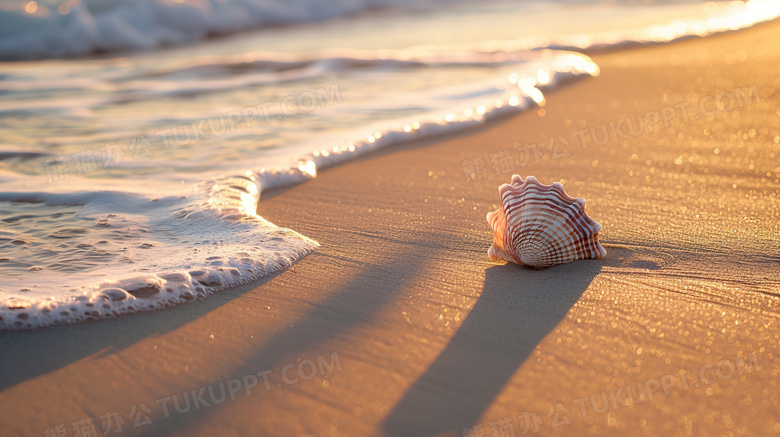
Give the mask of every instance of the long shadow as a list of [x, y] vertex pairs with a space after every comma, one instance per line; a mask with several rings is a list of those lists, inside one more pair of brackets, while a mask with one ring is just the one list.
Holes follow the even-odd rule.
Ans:
[[[295, 363], [297, 358], [312, 358], [319, 354], [329, 356], [334, 351], [326, 344], [360, 325], [370, 323], [379, 311], [398, 297], [398, 292], [405, 282], [415, 277], [426, 265], [419, 260], [431, 257], [436, 251], [443, 250], [443, 246], [426, 247], [413, 239], [406, 249], [393, 254], [387, 262], [361, 271], [302, 316], [298, 322], [278, 332], [236, 367], [228, 370], [219, 378], [209, 382], [212, 386], [229, 379], [240, 378], [264, 370], [274, 370], [270, 376], [272, 385], [280, 370], [286, 363]], [[163, 418], [160, 413], [151, 426], [146, 427], [134, 435], [147, 436], [167, 435], [174, 432], [184, 435], [197, 435], [201, 424], [207, 423], [224, 408], [231, 408], [231, 402], [226, 403]], [[270, 396], [272, 392], [258, 388], [251, 398]], [[257, 435], [266, 435], [261, 423], [257, 423]], [[183, 387], [182, 391], [192, 390], [199, 387]], [[275, 430], [272, 435], [279, 435]]]
[[[159, 311], [151, 311], [121, 316], [113, 319], [84, 322], [72, 325], [60, 325], [38, 330], [0, 333], [0, 391], [41, 375], [51, 372], [99, 352], [106, 354], [118, 352], [152, 335], [158, 335], [173, 331], [199, 318], [271, 280], [286, 270], [284, 270], [256, 281], [217, 293], [202, 300]], [[308, 256], [316, 257], [316, 253]], [[73, 341], [74, 337], [80, 341]]]
[[583, 293], [600, 270], [602, 264], [598, 261], [580, 261], [535, 272], [513, 264], [497, 266], [487, 269], [483, 291], [477, 302], [449, 343], [428, 369], [405, 394], [383, 423], [384, 432], [392, 436], [420, 436], [461, 435], [463, 428], [478, 424], [483, 413], [543, 338], [555, 328]]

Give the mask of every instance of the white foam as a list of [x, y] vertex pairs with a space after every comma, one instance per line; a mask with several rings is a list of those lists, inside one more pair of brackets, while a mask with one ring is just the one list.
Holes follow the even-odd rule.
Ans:
[[[27, 329], [113, 317], [121, 314], [165, 308], [204, 297], [226, 288], [234, 287], [283, 270], [316, 248], [317, 243], [290, 230], [278, 227], [256, 215], [256, 193], [245, 197], [246, 206], [240, 214], [228, 214], [208, 206], [208, 194], [200, 190], [183, 195], [157, 198], [117, 191], [97, 191], [60, 194], [32, 192], [2, 193], [0, 203], [25, 201], [24, 216], [10, 217], [12, 226], [19, 219], [26, 222], [18, 231], [13, 226], [0, 235], [0, 244], [18, 244], [22, 250], [13, 251], [11, 257], [3, 259], [4, 276], [0, 291], [4, 304], [0, 309], [0, 329]], [[52, 219], [47, 210], [58, 214], [56, 225], [36, 226]], [[68, 205], [74, 214], [64, 214], [63, 205]], [[43, 260], [51, 261], [46, 268], [35, 263]]]

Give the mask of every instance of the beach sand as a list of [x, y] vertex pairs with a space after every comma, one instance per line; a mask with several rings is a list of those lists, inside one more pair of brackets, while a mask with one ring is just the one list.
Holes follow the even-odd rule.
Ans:
[[[401, 145], [326, 171], [308, 183], [266, 194], [258, 212], [270, 221], [295, 230], [322, 243], [318, 251], [276, 277], [170, 310], [38, 331], [0, 334], [0, 434], [40, 436], [59, 425], [71, 436], [92, 417], [99, 436], [111, 412], [123, 418], [122, 432], [128, 435], [408, 436], [619, 435], [765, 436], [780, 433], [780, 362], [777, 357], [780, 271], [780, 182], [778, 74], [780, 23], [774, 22], [736, 33], [592, 54], [602, 73], [547, 93], [546, 107], [496, 121], [465, 134]], [[587, 199], [587, 212], [600, 223], [607, 256], [536, 271], [492, 261], [486, 253], [493, 237], [484, 215], [498, 207], [498, 186], [515, 174], [536, 176], [543, 184], [561, 180], [569, 194]], [[677, 116], [637, 135], [619, 134], [600, 145], [588, 135], [587, 149], [574, 131], [602, 125], [672, 107]], [[720, 112], [708, 98], [753, 86], [759, 98], [729, 107], [727, 93]], [[490, 155], [508, 148], [517, 162], [517, 170], [493, 169]], [[483, 158], [487, 177], [470, 181], [464, 175], [463, 161]], [[535, 143], [544, 155], [523, 165], [519, 148]], [[219, 399], [220, 387], [235, 389], [225, 401], [212, 406], [209, 386]], [[205, 403], [183, 405], [204, 388]], [[706, 117], [698, 111], [701, 102], [717, 114]], [[179, 400], [180, 413], [172, 404], [172, 394]]]

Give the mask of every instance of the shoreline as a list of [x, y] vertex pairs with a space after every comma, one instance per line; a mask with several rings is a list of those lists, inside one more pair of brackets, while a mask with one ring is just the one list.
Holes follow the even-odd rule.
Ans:
[[[266, 192], [259, 206], [262, 217], [318, 241], [322, 247], [280, 275], [175, 308], [93, 323], [0, 334], [0, 402], [5, 412], [0, 425], [12, 435], [39, 435], [60, 424], [70, 431], [72, 422], [116, 411], [132, 429], [128, 414], [148, 409], [151, 422], [124, 434], [157, 435], [459, 435], [481, 424], [487, 434], [507, 416], [518, 433], [525, 413], [540, 418], [539, 434], [623, 435], [628, 432], [691, 435], [769, 435], [776, 432], [777, 360], [772, 350], [778, 339], [778, 207], [777, 134], [776, 55], [766, 42], [780, 37], [780, 23], [775, 22], [736, 32], [606, 53], [587, 53], [602, 69], [599, 77], [576, 81], [548, 93], [544, 113], [533, 109], [450, 136], [392, 146], [326, 170], [309, 182]], [[509, 181], [512, 173], [532, 174], [545, 184], [561, 179], [568, 194], [586, 199], [588, 214], [604, 226], [600, 240], [607, 250], [606, 259], [575, 262], [536, 272], [491, 261], [486, 252], [493, 239], [484, 215], [498, 206], [498, 186]], [[702, 98], [756, 84], [760, 101], [699, 119], [677, 116], [661, 129], [582, 148], [573, 132], [690, 101], [694, 109]], [[233, 381], [240, 381], [244, 395], [207, 407], [165, 411], [157, 401]], [[543, 153], [538, 163], [494, 175], [489, 156], [508, 148], [516, 161], [525, 144], [537, 144]], [[640, 383], [648, 392], [671, 377], [653, 396], [627, 408], [617, 403], [603, 410], [602, 394]], [[343, 368], [290, 383], [292, 375], [310, 377], [302, 363], [330, 359], [335, 351]], [[462, 162], [482, 156], [488, 176], [467, 183]], [[570, 155], [551, 159], [556, 144], [562, 145], [567, 139]], [[269, 370], [267, 387], [257, 374]], [[247, 394], [253, 375], [259, 380]]]

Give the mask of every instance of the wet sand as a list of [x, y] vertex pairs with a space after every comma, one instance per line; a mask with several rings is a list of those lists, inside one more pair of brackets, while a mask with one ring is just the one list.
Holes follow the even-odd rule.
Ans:
[[[3, 435], [47, 435], [59, 425], [71, 436], [94, 421], [98, 433], [115, 431], [120, 416], [123, 435], [489, 436], [507, 426], [524, 435], [771, 435], [780, 433], [777, 345], [780, 273], [780, 135], [777, 64], [780, 22], [721, 36], [592, 54], [602, 74], [547, 93], [547, 106], [494, 122], [466, 134], [401, 145], [327, 171], [303, 185], [267, 194], [260, 205], [260, 215], [321, 242], [319, 250], [277, 277], [170, 310], [38, 331], [0, 334], [0, 426]], [[486, 253], [493, 237], [484, 215], [498, 206], [498, 186], [515, 174], [535, 176], [546, 184], [560, 179], [569, 194], [587, 199], [587, 212], [604, 227], [600, 237], [608, 256], [537, 271], [491, 261]], [[491, 156], [507, 149], [516, 162], [514, 172], [508, 164], [494, 172]], [[463, 171], [481, 157], [487, 173], [475, 181]]]

